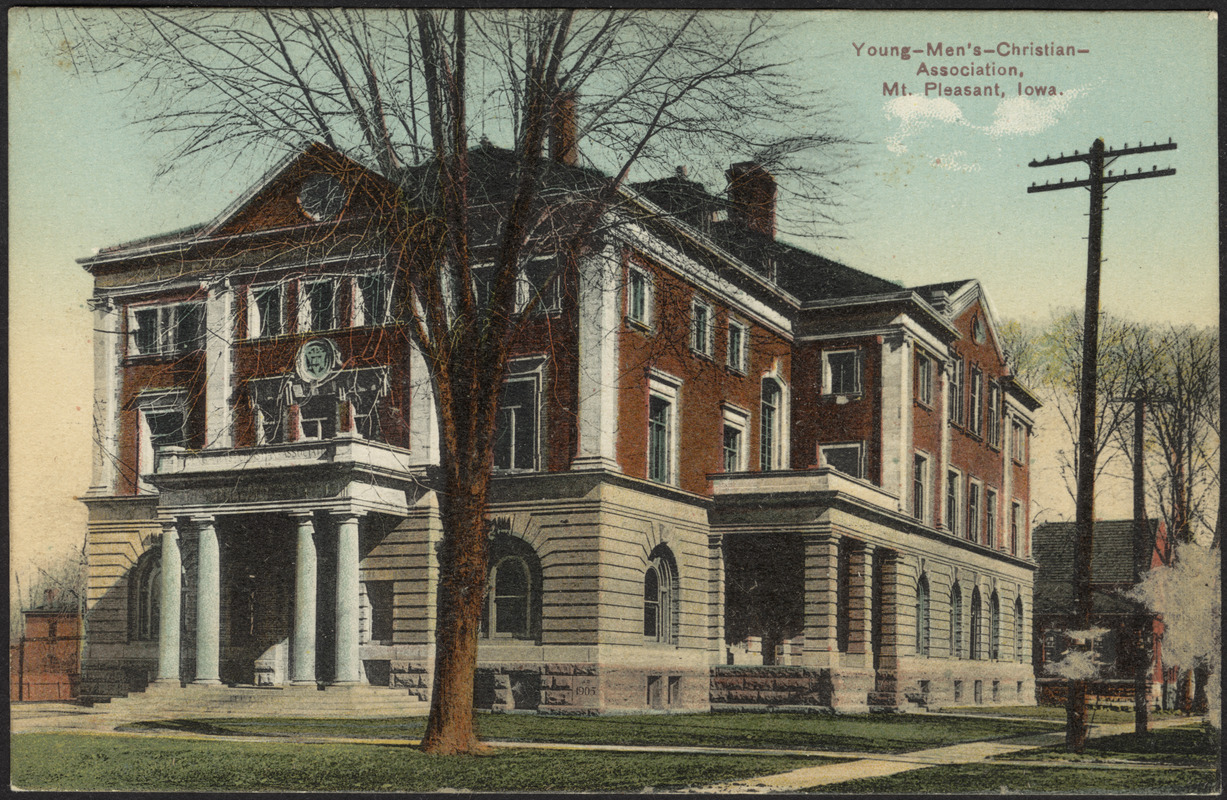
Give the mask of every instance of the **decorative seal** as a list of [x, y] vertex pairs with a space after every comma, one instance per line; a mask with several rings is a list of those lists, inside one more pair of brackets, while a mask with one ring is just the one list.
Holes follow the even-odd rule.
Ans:
[[328, 339], [313, 339], [303, 344], [296, 357], [296, 366], [299, 377], [309, 384], [317, 384], [331, 377], [339, 370], [341, 363], [341, 356], [335, 343]]

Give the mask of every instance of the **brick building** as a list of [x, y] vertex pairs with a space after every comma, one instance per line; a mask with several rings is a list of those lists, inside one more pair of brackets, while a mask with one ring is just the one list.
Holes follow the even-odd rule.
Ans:
[[[753, 163], [730, 167], [728, 197], [717, 197], [682, 175], [626, 188], [601, 238], [579, 255], [545, 253], [525, 263], [523, 284], [544, 299], [517, 337], [503, 402], [491, 504], [492, 549], [477, 691], [480, 706], [583, 712], [701, 709], [762, 703], [847, 708], [1031, 701], [1028, 443], [1036, 401], [1009, 374], [996, 338], [991, 304], [974, 279], [906, 289], [775, 240], [775, 179]], [[432, 480], [438, 437], [426, 365], [394, 311], [407, 269], [394, 247], [398, 186], [318, 144], [281, 163], [210, 224], [103, 250], [81, 262], [95, 279], [97, 445], [90, 491], [87, 695], [103, 699], [157, 683], [186, 692], [216, 685], [363, 687], [410, 702], [427, 698], [433, 649], [439, 520]], [[574, 166], [571, 147], [551, 169], [551, 180], [580, 184], [601, 178]], [[473, 150], [475, 170], [506, 169], [511, 155], [485, 144]]]
[[22, 611], [24, 629], [21, 636], [10, 644], [10, 701], [65, 701], [77, 699], [80, 679], [81, 617], [75, 601], [59, 599], [53, 590], [48, 590], [42, 604]]
[[[1151, 519], [1144, 540], [1137, 539], [1133, 520], [1097, 521], [1094, 526], [1091, 567], [1092, 583], [1092, 626], [1100, 632], [1091, 645], [1100, 674], [1092, 685], [1092, 693], [1101, 699], [1132, 703], [1138, 658], [1148, 658], [1151, 666], [1151, 698], [1167, 706], [1171, 666], [1165, 669], [1162, 642], [1164, 626], [1161, 616], [1145, 609], [1126, 595], [1152, 569], [1169, 564], [1172, 552], [1163, 521]], [[1064, 632], [1082, 627], [1073, 614], [1075, 525], [1071, 521], [1039, 524], [1034, 530], [1034, 556], [1039, 569], [1036, 574], [1033, 654], [1041, 702], [1064, 702], [1065, 682], [1049, 673], [1049, 666], [1063, 657], [1070, 645]]]

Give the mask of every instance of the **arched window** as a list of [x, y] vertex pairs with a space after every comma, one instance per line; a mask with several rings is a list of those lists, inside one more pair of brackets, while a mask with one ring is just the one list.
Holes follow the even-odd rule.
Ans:
[[676, 596], [676, 568], [672, 555], [666, 546], [661, 545], [653, 551], [644, 575], [644, 616], [643, 633], [646, 640], [673, 644], [677, 641]]
[[783, 469], [782, 432], [780, 427], [782, 418], [782, 392], [779, 384], [774, 378], [763, 378], [761, 385], [760, 439], [760, 470], [765, 471]]
[[988, 657], [992, 660], [998, 660], [1000, 657], [1000, 605], [997, 593], [994, 591], [990, 597], [989, 608], [990, 621], [989, 640], [989, 650]]
[[950, 638], [950, 650], [953, 658], [963, 658], [962, 642], [963, 638], [963, 614], [961, 588], [956, 581], [951, 590], [951, 615]]
[[535, 640], [540, 636], [541, 612], [541, 573], [539, 561], [529, 545], [516, 537], [504, 535], [497, 537], [491, 544], [490, 559], [491, 567], [488, 575], [486, 601], [483, 611], [483, 634], [488, 638]]
[[129, 604], [129, 632], [131, 640], [140, 641], [158, 640], [159, 634], [161, 574], [159, 554], [151, 551], [144, 556], [133, 569], [130, 583]]
[[980, 630], [982, 622], [981, 596], [977, 586], [973, 591], [971, 598], [970, 629], [970, 639], [969, 654], [971, 659], [976, 660], [982, 658], [980, 635]]
[[922, 656], [928, 656], [930, 648], [929, 584], [926, 576], [922, 574], [917, 584], [916, 635], [916, 654]]
[[1021, 663], [1024, 659], [1023, 622], [1023, 606], [1021, 598], [1016, 598], [1014, 606], [1014, 649], [1015, 659]]

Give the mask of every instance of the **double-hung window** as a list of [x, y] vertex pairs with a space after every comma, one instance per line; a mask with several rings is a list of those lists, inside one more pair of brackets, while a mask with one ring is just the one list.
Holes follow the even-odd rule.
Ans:
[[354, 326], [382, 326], [387, 322], [388, 312], [388, 283], [387, 276], [379, 271], [358, 276], [355, 282]]
[[494, 467], [501, 470], [532, 470], [537, 468], [539, 433], [539, 374], [533, 373], [525, 375], [514, 375], [508, 378], [504, 386], [499, 410], [498, 425], [494, 447]]
[[988, 394], [988, 426], [987, 437], [990, 445], [997, 448], [1001, 448], [1002, 440], [1002, 391], [1000, 385], [996, 382], [991, 382]]
[[1018, 502], [1013, 502], [1011, 508], [1010, 534], [1009, 551], [1012, 555], [1019, 555], [1020, 544], [1023, 528], [1022, 505]]
[[651, 323], [652, 301], [652, 282], [648, 273], [635, 267], [628, 267], [627, 278], [627, 319], [631, 322], [644, 327], [650, 327]]
[[912, 483], [912, 511], [915, 518], [923, 522], [928, 522], [929, 468], [929, 458], [917, 452], [914, 456]]
[[532, 309], [534, 313], [554, 314], [561, 310], [561, 289], [562, 279], [559, 260], [551, 255], [528, 259], [517, 276], [517, 289], [516, 312], [521, 313], [528, 309], [530, 303], [535, 303]]
[[249, 338], [268, 338], [285, 334], [284, 299], [283, 287], [279, 284], [251, 287], [248, 320], [248, 330]]
[[734, 371], [743, 374], [747, 372], [748, 358], [748, 328], [743, 324], [735, 320], [730, 320], [728, 325], [727, 360], [728, 367]]
[[998, 547], [998, 499], [997, 492], [992, 489], [986, 488], [985, 493], [985, 540], [987, 545], [994, 548]]
[[179, 303], [139, 307], [131, 309], [129, 317], [130, 351], [131, 355], [171, 355], [199, 350], [204, 347], [204, 304], [200, 302]]
[[156, 472], [156, 458], [158, 449], [165, 447], [187, 447], [189, 439], [188, 431], [187, 396], [185, 391], [177, 389], [156, 390], [152, 389], [141, 392], [136, 401], [138, 412], [138, 469], [140, 488], [146, 490], [152, 488], [144, 482], [144, 477]]
[[945, 525], [951, 534], [958, 535], [959, 531], [959, 521], [961, 517], [961, 488], [962, 476], [958, 471], [950, 470], [947, 475], [946, 496], [946, 512]]
[[859, 478], [864, 477], [864, 468], [863, 457], [864, 449], [861, 442], [820, 445], [820, 466], [832, 468], [851, 476]]
[[677, 482], [678, 403], [680, 396], [680, 382], [662, 375], [651, 378], [649, 386], [647, 440], [647, 479], [661, 483], [673, 484]]
[[782, 393], [779, 382], [772, 378], [764, 378], [762, 382], [760, 420], [760, 469], [764, 471], [782, 468], [782, 433], [781, 428], [782, 412]]
[[723, 411], [722, 458], [723, 472], [740, 472], [746, 470], [746, 446], [749, 414], [741, 409], [725, 404]]
[[965, 362], [960, 358], [955, 357], [951, 371], [949, 394], [949, 417], [951, 422], [957, 425], [963, 425], [965, 417]]
[[933, 401], [933, 359], [927, 354], [917, 349], [916, 360], [916, 399], [921, 403], [927, 406], [931, 406]]
[[981, 485], [974, 481], [968, 481], [967, 506], [968, 517], [967, 538], [972, 541], [981, 542]]
[[970, 396], [970, 411], [969, 428], [971, 432], [978, 435], [982, 434], [984, 418], [984, 396], [983, 391], [984, 383], [982, 371], [974, 366], [971, 370], [969, 390]]
[[299, 331], [326, 331], [337, 327], [336, 314], [336, 282], [331, 279], [304, 281], [300, 295], [299, 318]]
[[701, 300], [695, 299], [692, 304], [691, 333], [691, 348], [696, 353], [710, 358], [713, 353], [714, 314], [712, 306]]
[[1013, 421], [1011, 428], [1012, 435], [1011, 448], [1012, 459], [1019, 464], [1026, 464], [1026, 459], [1027, 431], [1026, 426], [1017, 421]]
[[861, 367], [859, 350], [847, 350], [827, 351], [823, 353], [823, 392], [827, 395], [857, 395], [861, 393]]

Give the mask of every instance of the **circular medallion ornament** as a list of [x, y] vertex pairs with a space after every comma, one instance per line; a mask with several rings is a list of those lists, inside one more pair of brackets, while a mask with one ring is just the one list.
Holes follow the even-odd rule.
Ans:
[[977, 316], [973, 322], [973, 338], [977, 344], [983, 344], [986, 338], [983, 320]]
[[307, 383], [318, 383], [331, 377], [338, 371], [341, 361], [340, 354], [335, 344], [331, 340], [323, 339], [314, 339], [303, 344], [298, 353], [296, 361], [298, 375]]
[[345, 205], [346, 195], [344, 187], [336, 177], [328, 174], [315, 174], [306, 178], [300, 186], [298, 202], [304, 214], [314, 221], [323, 221], [331, 219], [339, 215]]

